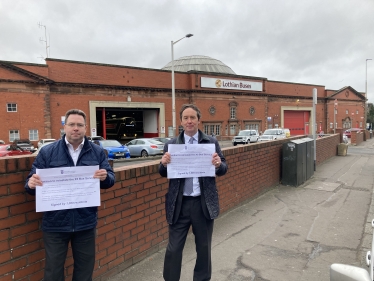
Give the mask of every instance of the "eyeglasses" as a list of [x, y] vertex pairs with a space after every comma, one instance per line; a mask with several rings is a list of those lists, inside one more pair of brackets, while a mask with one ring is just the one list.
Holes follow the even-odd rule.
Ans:
[[72, 128], [76, 127], [81, 128], [85, 127], [85, 124], [79, 123], [70, 123], [66, 124], [66, 125]]

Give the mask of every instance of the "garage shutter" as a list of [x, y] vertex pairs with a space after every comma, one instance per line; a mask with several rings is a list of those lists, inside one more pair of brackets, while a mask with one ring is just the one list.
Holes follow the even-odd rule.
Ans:
[[[308, 127], [310, 114], [309, 111], [284, 111], [284, 128], [286, 128], [290, 129], [290, 134], [293, 135], [301, 135], [308, 134]], [[307, 125], [306, 127], [306, 123], [308, 123]]]

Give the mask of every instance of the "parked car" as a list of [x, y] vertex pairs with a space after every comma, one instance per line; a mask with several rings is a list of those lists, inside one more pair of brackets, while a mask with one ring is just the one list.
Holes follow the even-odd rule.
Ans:
[[233, 145], [235, 146], [238, 144], [247, 144], [253, 142], [257, 142], [259, 137], [259, 134], [257, 130], [241, 130], [238, 134], [238, 135], [233, 138], [232, 141]]
[[24, 150], [29, 151], [32, 153], [36, 151], [36, 149], [29, 139], [16, 139], [12, 142], [17, 146], [18, 146]]
[[171, 141], [171, 138], [165, 137], [155, 137], [151, 138], [154, 139], [163, 143], [167, 143], [170, 139]]
[[34, 153], [33, 151], [33, 155], [37, 155], [43, 147], [44, 147], [53, 143], [55, 142], [46, 142], [40, 146]]
[[286, 137], [285, 133], [283, 129], [277, 128], [279, 129], [269, 129], [265, 130], [265, 132], [259, 137], [258, 141], [266, 141], [280, 139], [286, 138]]
[[122, 145], [119, 141], [115, 140], [94, 140], [93, 142], [97, 144], [101, 147], [108, 152], [108, 158], [111, 159], [130, 158], [131, 153], [129, 151], [128, 147], [124, 145]]
[[346, 129], [348, 130], [344, 131], [343, 135], [344, 134], [349, 138], [351, 138], [351, 132], [354, 131], [358, 133], [361, 132], [363, 132], [363, 129], [357, 128], [349, 128], [351, 129]]
[[38, 148], [41, 148], [45, 143], [52, 142], [56, 141], [56, 139], [42, 139], [40, 140], [39, 140], [38, 144]]
[[0, 144], [0, 157], [10, 156], [14, 156], [27, 155], [31, 154], [31, 152], [27, 150], [25, 150], [19, 146], [18, 146], [15, 144]]
[[140, 139], [135, 139], [131, 141], [126, 144], [129, 150], [132, 157], [136, 156], [145, 157], [149, 156], [150, 155], [154, 156], [155, 155], [162, 155], [164, 147], [164, 143], [163, 143], [152, 138], [142, 138]]
[[89, 141], [100, 140], [105, 140], [104, 137], [100, 136], [87, 136], [87, 137]]

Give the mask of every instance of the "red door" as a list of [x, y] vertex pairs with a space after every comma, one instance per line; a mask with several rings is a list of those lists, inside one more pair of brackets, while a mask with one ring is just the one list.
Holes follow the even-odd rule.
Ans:
[[309, 134], [309, 122], [310, 112], [308, 111], [297, 111], [287, 110], [285, 111], [284, 112], [284, 128], [286, 128], [290, 129], [290, 134], [293, 135], [302, 135]]

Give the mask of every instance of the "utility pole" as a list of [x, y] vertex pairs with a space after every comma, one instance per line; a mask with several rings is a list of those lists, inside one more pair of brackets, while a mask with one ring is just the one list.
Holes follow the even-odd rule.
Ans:
[[316, 143], [316, 113], [317, 95], [317, 89], [315, 88], [313, 88], [313, 104], [312, 121], [313, 125], [312, 126], [313, 133], [314, 147], [314, 171], [316, 171], [316, 148], [317, 150]]

